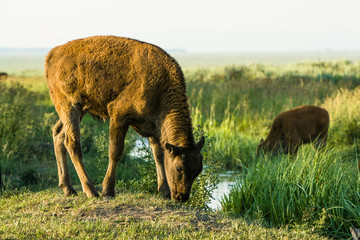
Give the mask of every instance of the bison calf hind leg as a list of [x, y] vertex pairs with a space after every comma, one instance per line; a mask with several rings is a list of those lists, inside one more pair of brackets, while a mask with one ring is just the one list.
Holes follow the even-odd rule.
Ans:
[[82, 153], [80, 137], [80, 129], [81, 111], [79, 106], [74, 106], [76, 107], [71, 106], [70, 108], [64, 108], [65, 112], [61, 112], [61, 114], [59, 114], [64, 126], [65, 136], [64, 144], [69, 154], [78, 176], [82, 186], [83, 192], [89, 197], [98, 197], [99, 195], [96, 190], [94, 186], [86, 172], [83, 161], [83, 157]]
[[65, 135], [62, 122], [59, 120], [55, 125], [53, 129], [53, 134], [54, 150], [57, 163], [58, 173], [59, 182], [59, 186], [63, 189], [64, 193], [66, 196], [73, 195], [77, 195], [77, 193], [74, 189], [71, 184], [68, 168], [67, 161], [67, 154], [66, 149], [64, 145]]

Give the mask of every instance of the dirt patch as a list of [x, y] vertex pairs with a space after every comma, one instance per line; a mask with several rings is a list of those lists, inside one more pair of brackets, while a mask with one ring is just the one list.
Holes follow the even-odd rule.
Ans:
[[78, 218], [86, 220], [99, 220], [112, 221], [117, 224], [121, 223], [125, 224], [129, 222], [140, 221], [146, 220], [152, 222], [158, 222], [171, 224], [173, 226], [177, 226], [182, 227], [191, 225], [192, 227], [205, 229], [220, 230], [224, 228], [227, 224], [222, 221], [223, 219], [217, 215], [207, 212], [191, 209], [185, 209], [181, 208], [177, 209], [172, 206], [164, 207], [146, 207], [124, 204], [120, 204], [111, 207], [107, 206], [97, 206], [90, 210], [89, 208], [78, 211]]

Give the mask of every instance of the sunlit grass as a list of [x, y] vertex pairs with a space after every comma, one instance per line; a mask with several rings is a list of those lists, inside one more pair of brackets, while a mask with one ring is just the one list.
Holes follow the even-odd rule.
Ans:
[[[331, 138], [343, 131], [339, 129], [333, 131], [338, 125], [337, 115], [332, 116], [332, 111], [336, 110], [335, 105], [345, 111], [349, 112], [351, 121], [349, 128], [353, 129], [353, 135], [358, 127], [358, 113], [351, 109], [356, 109], [357, 101], [349, 99], [340, 101], [336, 95], [340, 88], [343, 93], [350, 92], [360, 84], [359, 63], [352, 63], [346, 60], [334, 62], [305, 63], [281, 66], [267, 65], [252, 65], [217, 67], [206, 69], [198, 69], [185, 71], [185, 76], [188, 82], [188, 93], [192, 109], [193, 123], [204, 126], [205, 130], [215, 137], [215, 150], [224, 152], [227, 166], [236, 165], [240, 157], [242, 163], [247, 162], [242, 153], [249, 156], [249, 152], [254, 151], [256, 143], [267, 134], [274, 118], [283, 111], [302, 105], [309, 104], [322, 106], [329, 109], [331, 122], [330, 127], [330, 142], [335, 138]], [[340, 122], [344, 122], [344, 114], [348, 117], [347, 113], [338, 111], [338, 115], [343, 117]], [[357, 93], [353, 92], [353, 98], [356, 98]], [[354, 142], [352, 136], [348, 143]], [[340, 128], [344, 127], [343, 123]], [[333, 102], [334, 100], [340, 103]]]
[[297, 228], [290, 227], [270, 228], [257, 222], [250, 223], [242, 219], [233, 219], [218, 213], [206, 212], [167, 200], [157, 195], [142, 193], [135, 193], [125, 189], [116, 189], [117, 196], [113, 199], [105, 198], [88, 199], [84, 194], [76, 197], [64, 197], [59, 189], [51, 189], [35, 192], [30, 192], [25, 189], [18, 191], [9, 191], [0, 197], [0, 239], [7, 239], [245, 239], [325, 239], [314, 232], [301, 227]]
[[247, 168], [243, 175], [238, 179], [237, 184], [223, 200], [222, 205], [223, 211], [233, 215], [244, 215], [262, 219], [274, 226], [285, 225], [290, 223], [307, 224], [333, 236], [342, 237], [347, 237], [349, 226], [360, 226], [360, 182], [357, 164], [358, 159], [351, 152], [347, 154], [340, 150], [332, 148], [317, 152], [309, 147], [301, 149], [296, 156], [285, 155], [276, 158], [268, 156], [264, 158], [252, 159], [257, 163]]
[[[194, 127], [200, 125], [207, 137], [203, 153], [205, 158], [213, 158], [228, 168], [238, 168], [244, 170], [238, 184], [223, 203], [223, 208], [226, 213], [261, 223], [268, 227], [274, 226], [311, 229], [329, 236], [349, 237], [348, 227], [359, 224], [359, 175], [357, 171], [358, 151], [360, 136], [359, 92], [360, 78], [360, 64], [347, 61], [323, 62], [276, 66], [256, 64], [210, 68], [196, 68], [185, 70], [189, 99]], [[51, 146], [51, 127], [56, 122], [57, 116], [49, 98], [44, 75], [30, 71], [15, 72], [0, 86], [3, 90], [0, 95], [2, 101], [0, 118], [1, 130], [0, 138], [2, 150], [0, 154], [6, 194], [27, 185], [32, 190], [40, 190], [57, 185], [56, 164]], [[324, 152], [317, 152], [310, 146], [303, 147], [297, 156], [261, 157], [256, 156], [256, 148], [260, 139], [266, 136], [273, 120], [280, 112], [304, 104], [320, 105], [329, 111], [331, 120], [328, 140], [329, 146]], [[108, 223], [98, 218], [91, 221], [81, 221], [77, 224], [70, 218], [70, 226], [55, 218], [48, 218], [38, 232], [28, 226], [16, 224], [17, 220], [40, 225], [42, 214], [32, 223], [27, 214], [21, 215], [9, 215], [14, 221], [6, 221], [10, 230], [8, 237], [43, 237], [47, 235], [46, 228], [55, 229], [55, 234], [48, 236], [65, 238], [77, 233], [80, 239], [86, 233], [98, 232], [98, 238], [102, 237], [114, 226], [118, 226], [117, 222]], [[91, 177], [96, 183], [100, 184], [107, 164], [107, 123], [98, 123], [90, 117], [84, 117], [81, 130], [85, 164]], [[119, 186], [126, 186], [133, 190], [156, 189], [155, 169], [153, 165], [141, 165], [142, 159], [132, 159], [129, 153], [134, 145], [136, 134], [129, 131], [124, 157], [127, 162], [124, 166], [119, 166], [117, 176]], [[155, 232], [176, 234], [186, 237], [219, 237], [217, 229], [209, 234], [194, 231], [189, 234], [167, 225], [149, 230], [153, 226], [151, 222], [126, 226], [123, 231], [134, 234], [142, 229], [152, 236]], [[206, 203], [210, 194], [204, 183], [215, 183], [215, 173], [204, 171], [203, 178], [198, 178], [196, 189], [202, 189], [192, 195]], [[247, 230], [256, 232], [255, 227], [231, 222], [230, 225], [239, 230], [244, 237], [269, 239], [267, 234], [276, 238], [280, 236], [278, 231], [268, 230], [260, 231], [259, 235], [243, 235]], [[71, 163], [69, 163], [73, 184], [79, 184]], [[237, 230], [231, 228], [228, 238], [234, 237]], [[111, 236], [124, 236], [115, 229]], [[26, 235], [26, 231], [33, 231], [36, 235]], [[172, 216], [177, 219], [188, 220], [177, 216]], [[72, 212], [76, 217], [78, 212]], [[301, 234], [297, 232], [295, 238]], [[16, 229], [20, 230], [17, 236]]]

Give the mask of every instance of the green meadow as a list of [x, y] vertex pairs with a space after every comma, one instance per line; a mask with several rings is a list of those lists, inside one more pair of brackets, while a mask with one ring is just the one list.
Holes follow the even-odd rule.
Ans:
[[[360, 62], [345, 60], [336, 60], [269, 64], [265, 63], [247, 63], [205, 64], [186, 63], [179, 59], [184, 71], [196, 139], [205, 134], [206, 142], [203, 151], [205, 168], [194, 183], [190, 201], [185, 204], [178, 204], [164, 199], [156, 193], [156, 173], [154, 163], [145, 139], [139, 138], [134, 131], [128, 132], [124, 157], [125, 163], [118, 167], [116, 191], [117, 195], [114, 199], [88, 199], [83, 195], [66, 198], [58, 188], [56, 163], [52, 147], [51, 129], [57, 117], [48, 95], [41, 56], [33, 59], [29, 65], [20, 57], [8, 61], [1, 56], [0, 66], [6, 66], [10, 75], [8, 79], [0, 81], [0, 159], [3, 187], [0, 203], [0, 238], [31, 239], [36, 238], [117, 239], [132, 238], [185, 239], [189, 238], [212, 239], [328, 239], [332, 238], [347, 239], [351, 237], [349, 227], [360, 228], [360, 174], [358, 170], [360, 141]], [[256, 156], [256, 148], [261, 138], [265, 138], [275, 117], [281, 112], [303, 104], [317, 105], [327, 109], [330, 115], [330, 125], [327, 148], [317, 152], [310, 144], [302, 146], [297, 155], [267, 156]], [[81, 130], [85, 165], [90, 176], [100, 190], [101, 182], [107, 168], [107, 151], [108, 123], [100, 123], [89, 117], [84, 117]], [[240, 173], [230, 193], [221, 200], [221, 208], [215, 211], [208, 208], [212, 192], [219, 181], [218, 174], [222, 171], [235, 169]], [[80, 186], [75, 172], [70, 162], [72, 182], [81, 193]]]

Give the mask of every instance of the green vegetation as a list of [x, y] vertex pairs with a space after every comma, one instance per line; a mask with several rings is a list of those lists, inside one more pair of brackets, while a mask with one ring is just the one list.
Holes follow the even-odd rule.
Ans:
[[[154, 162], [146, 141], [130, 130], [127, 138], [123, 164], [119, 165], [117, 173], [117, 197], [113, 199], [86, 199], [82, 194], [78, 197], [64, 198], [59, 189], [50, 189], [57, 186], [57, 168], [52, 147], [51, 128], [58, 118], [48, 96], [44, 75], [31, 73], [13, 73], [5, 83], [0, 83], [0, 161], [4, 186], [3, 194], [0, 198], [0, 221], [5, 223], [0, 229], [0, 238], [120, 238], [124, 237], [145, 238], [214, 238], [267, 239], [271, 238], [298, 239], [318, 239], [320, 235], [324, 237], [349, 238], [349, 226], [360, 227], [360, 180], [358, 166], [360, 131], [360, 63], [345, 61], [305, 63], [290, 65], [268, 65], [252, 64], [248, 65], [184, 69], [196, 138], [206, 134], [206, 142], [203, 152], [206, 167], [194, 184], [190, 202], [181, 205], [162, 199], [156, 192], [156, 176]], [[310, 145], [302, 147], [297, 156], [256, 156], [256, 148], [260, 138], [265, 138], [273, 120], [280, 112], [304, 104], [311, 104], [324, 107], [329, 111], [331, 119], [327, 149], [318, 152]], [[100, 123], [87, 116], [83, 120], [81, 131], [85, 165], [90, 176], [99, 189], [107, 164], [108, 124]], [[206, 210], [211, 194], [218, 181], [217, 174], [221, 168], [241, 170], [238, 181], [229, 195], [223, 199], [221, 211], [213, 213]], [[69, 163], [73, 184], [79, 185], [76, 173]], [[181, 228], [184, 223], [188, 228]]]
[[[216, 151], [223, 151], [225, 161], [227, 166], [232, 167], [236, 165], [248, 165], [253, 158], [254, 149], [257, 145], [261, 137], [265, 137], [274, 118], [281, 112], [300, 105], [311, 104], [321, 106], [327, 98], [332, 99], [332, 95], [337, 93], [341, 88], [350, 91], [360, 84], [360, 64], [354, 64], [348, 61], [338, 61], [340, 62], [310, 63], [304, 63], [285, 66], [263, 65], [256, 65], [232, 66], [209, 69], [198, 69], [191, 71], [186, 71], [185, 75], [188, 82], [188, 87], [194, 122], [203, 126], [205, 131], [215, 138], [214, 146]], [[332, 111], [337, 109], [328, 109], [332, 119]], [[347, 111], [336, 114], [347, 114]]]
[[[189, 84], [189, 91], [195, 122], [202, 125], [207, 133], [214, 138], [214, 151], [223, 153], [225, 166], [242, 168], [242, 174], [229, 195], [222, 200], [222, 211], [235, 216], [250, 216], [254, 219], [261, 219], [272, 226], [286, 225], [290, 223], [305, 224], [315, 227], [323, 234], [342, 238], [349, 236], [348, 230], [350, 226], [360, 226], [360, 180], [358, 168], [358, 145], [360, 134], [360, 99], [360, 65], [347, 61], [320, 63], [307, 63], [285, 66], [272, 66], [258, 65], [234, 66], [208, 70], [204, 69], [186, 73]], [[265, 138], [274, 117], [283, 111], [304, 104], [320, 105], [329, 111], [331, 119], [327, 151], [317, 152], [310, 146], [303, 147], [297, 156], [284, 156], [276, 158], [269, 156], [256, 156], [255, 150], [260, 138]]]

